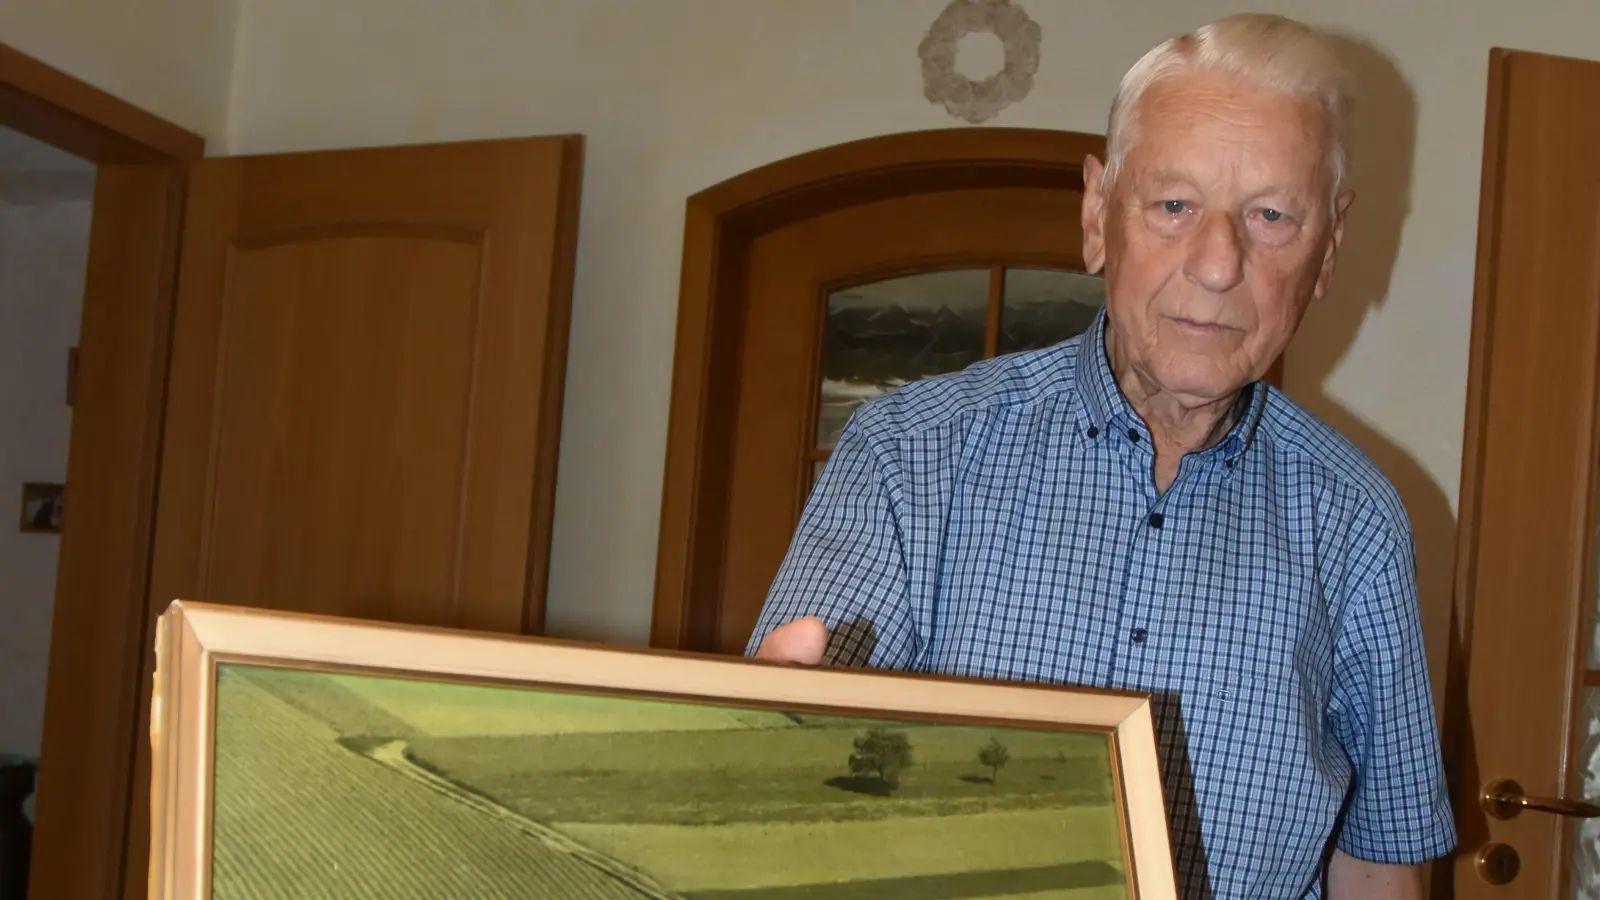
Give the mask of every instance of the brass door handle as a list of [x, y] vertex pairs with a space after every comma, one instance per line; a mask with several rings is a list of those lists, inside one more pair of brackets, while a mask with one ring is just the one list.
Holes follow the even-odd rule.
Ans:
[[1534, 797], [1526, 796], [1520, 784], [1510, 779], [1501, 779], [1486, 784], [1481, 797], [1482, 805], [1488, 814], [1498, 819], [1507, 820], [1513, 818], [1525, 809], [1579, 818], [1600, 818], [1600, 805], [1584, 801]]

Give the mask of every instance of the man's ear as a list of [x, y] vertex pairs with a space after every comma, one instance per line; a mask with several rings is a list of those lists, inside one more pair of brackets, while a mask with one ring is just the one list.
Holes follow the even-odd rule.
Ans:
[[1332, 228], [1326, 245], [1324, 257], [1313, 295], [1315, 300], [1320, 300], [1325, 294], [1336, 266], [1337, 256], [1342, 243], [1347, 212], [1354, 199], [1354, 192], [1346, 189], [1335, 199]]
[[1105, 217], [1106, 199], [1102, 184], [1104, 166], [1093, 154], [1086, 156], [1083, 166], [1084, 191], [1081, 212], [1083, 239], [1082, 255], [1089, 274], [1098, 274], [1105, 263]]

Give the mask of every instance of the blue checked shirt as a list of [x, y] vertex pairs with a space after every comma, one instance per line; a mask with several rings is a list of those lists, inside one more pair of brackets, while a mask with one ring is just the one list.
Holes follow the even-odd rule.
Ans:
[[1150, 433], [1118, 389], [1105, 357], [1104, 314], [1086, 334], [1046, 349], [988, 360], [957, 374], [918, 381], [857, 409], [814, 489], [748, 646], [752, 654], [772, 627], [809, 614], [823, 619], [832, 635], [826, 663], [1152, 692], [1179, 888], [1185, 898], [1321, 898], [1325, 852], [1331, 844], [1360, 859], [1415, 864], [1450, 852], [1456, 839], [1441, 762], [1419, 619], [1409, 518], [1392, 486], [1367, 456], [1264, 382], [1249, 389], [1246, 413], [1220, 444], [1185, 458], [1165, 495], [1155, 490]]

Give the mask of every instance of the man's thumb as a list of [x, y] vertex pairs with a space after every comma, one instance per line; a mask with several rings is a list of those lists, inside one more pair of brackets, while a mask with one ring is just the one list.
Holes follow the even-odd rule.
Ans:
[[827, 641], [827, 628], [819, 618], [807, 617], [784, 624], [772, 631], [763, 641], [756, 655], [760, 659], [778, 662], [819, 665], [822, 661]]

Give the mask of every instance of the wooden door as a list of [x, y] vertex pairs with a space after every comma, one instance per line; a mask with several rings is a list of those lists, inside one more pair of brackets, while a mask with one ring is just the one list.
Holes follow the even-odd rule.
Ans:
[[177, 598], [507, 632], [539, 630], [562, 384], [575, 203], [576, 141], [554, 138], [209, 160], [197, 167], [190, 190], [182, 253], [152, 595], [157, 606]]
[[1561, 900], [1600, 894], [1600, 820], [1488, 802], [1485, 794], [1548, 799], [1547, 807], [1600, 798], [1600, 642], [1596, 630], [1597, 473], [1600, 469], [1600, 416], [1600, 125], [1592, 115], [1600, 106], [1600, 63], [1499, 51], [1492, 56], [1459, 549], [1459, 603], [1470, 617], [1464, 714], [1458, 722], [1464, 756], [1460, 789], [1461, 844], [1454, 871], [1454, 896], [1466, 900]]
[[741, 654], [798, 521], [806, 496], [855, 405], [907, 381], [961, 369], [989, 356], [1040, 346], [1073, 336], [1090, 322], [1104, 299], [1100, 278], [1082, 273], [1080, 191], [1040, 188], [996, 188], [923, 193], [849, 207], [791, 224], [757, 237], [749, 247], [746, 278], [748, 295], [729, 475], [728, 527], [715, 643], [711, 652]]
[[[152, 570], [150, 621], [174, 598], [499, 632], [532, 633], [541, 629], [576, 227], [581, 139], [548, 138], [204, 160], [194, 170], [185, 216]], [[148, 828], [148, 742], [140, 740], [126, 893], [142, 896]]]

